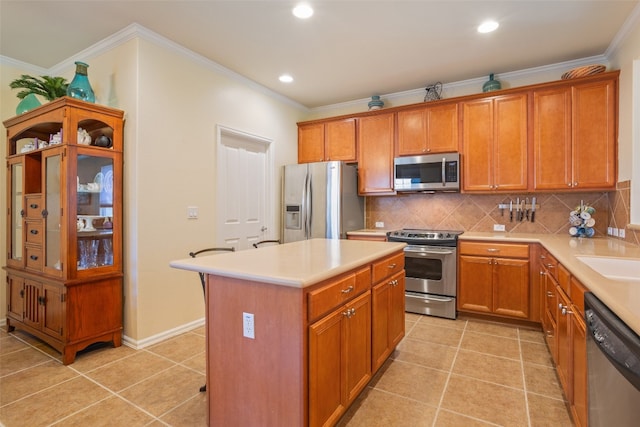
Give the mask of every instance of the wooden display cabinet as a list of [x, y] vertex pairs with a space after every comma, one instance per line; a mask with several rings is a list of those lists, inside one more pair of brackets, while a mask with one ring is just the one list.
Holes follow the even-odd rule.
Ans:
[[[73, 363], [77, 352], [96, 342], [112, 342], [114, 346], [121, 346], [122, 324], [122, 161], [124, 112], [67, 97], [63, 97], [4, 122], [7, 132], [7, 257], [5, 269], [7, 274], [7, 330], [21, 329], [43, 340], [62, 353], [63, 364]], [[101, 146], [93, 145], [101, 136], [100, 142]]]

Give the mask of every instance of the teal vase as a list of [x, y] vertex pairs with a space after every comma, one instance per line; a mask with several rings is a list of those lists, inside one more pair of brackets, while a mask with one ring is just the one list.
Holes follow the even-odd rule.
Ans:
[[488, 92], [492, 91], [499, 90], [501, 89], [501, 85], [500, 81], [494, 79], [494, 74], [490, 74], [490, 79], [486, 82], [484, 83], [483, 88], [483, 92]]
[[77, 61], [79, 62], [75, 62], [76, 68], [75, 76], [67, 88], [67, 96], [89, 102], [95, 102], [95, 96], [92, 88], [89, 82], [87, 73], [88, 65], [85, 63]]
[[16, 114], [19, 115], [31, 110], [41, 105], [41, 104], [34, 94], [29, 94], [23, 98], [18, 104], [16, 110]]

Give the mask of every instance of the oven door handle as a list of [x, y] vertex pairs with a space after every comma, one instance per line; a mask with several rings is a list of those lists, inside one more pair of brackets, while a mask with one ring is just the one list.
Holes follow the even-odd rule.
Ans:
[[410, 292], [406, 292], [405, 296], [413, 298], [427, 301], [444, 302], [449, 302], [453, 301], [453, 298], [449, 297], [442, 297], [431, 295], [419, 294]]
[[405, 248], [405, 254], [416, 255], [424, 256], [431, 255], [452, 255], [454, 251], [422, 251], [406, 250]]

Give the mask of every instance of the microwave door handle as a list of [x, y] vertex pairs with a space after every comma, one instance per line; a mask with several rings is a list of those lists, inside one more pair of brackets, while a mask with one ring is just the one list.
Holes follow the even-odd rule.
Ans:
[[446, 186], [446, 175], [445, 173], [446, 159], [444, 156], [442, 159], [442, 164], [441, 173], [442, 183], [443, 187]]

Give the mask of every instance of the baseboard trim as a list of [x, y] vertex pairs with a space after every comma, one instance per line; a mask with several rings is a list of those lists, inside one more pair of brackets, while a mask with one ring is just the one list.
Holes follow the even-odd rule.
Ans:
[[150, 337], [139, 340], [136, 340], [126, 335], [123, 336], [123, 344], [137, 350], [148, 347], [173, 337], [200, 327], [205, 325], [205, 317], [197, 320], [154, 335]]

